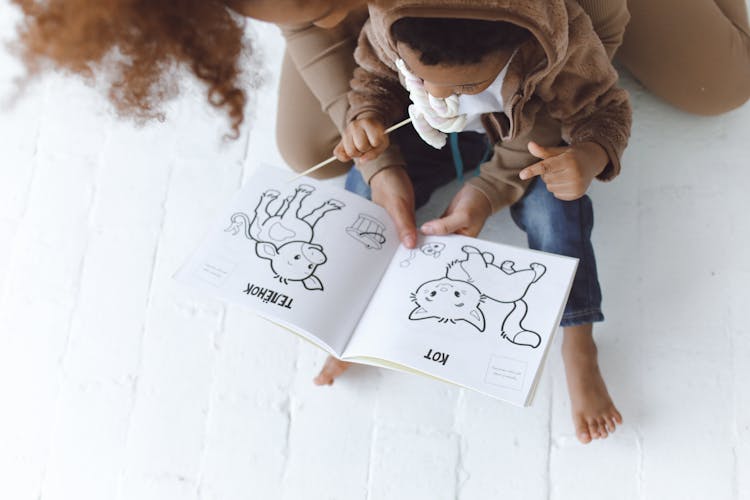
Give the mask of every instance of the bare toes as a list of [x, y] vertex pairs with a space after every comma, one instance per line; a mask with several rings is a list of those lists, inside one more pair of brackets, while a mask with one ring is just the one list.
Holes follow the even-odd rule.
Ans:
[[593, 439], [599, 439], [600, 437], [600, 433], [599, 426], [597, 421], [593, 419], [592, 419], [588, 421], [589, 432], [590, 434]]
[[616, 429], [616, 424], [613, 417], [609, 416], [605, 417], [604, 418], [606, 428], [609, 433], [614, 433]]
[[600, 430], [600, 437], [603, 438], [607, 438], [609, 433], [608, 432], [608, 425], [607, 421], [605, 417], [600, 417], [598, 421], [598, 425]]
[[611, 424], [613, 431], [618, 427], [616, 426], [622, 425], [622, 419], [617, 412], [615, 409], [613, 413], [609, 415], [609, 420]]
[[622, 425], [623, 421], [622, 417], [619, 411], [615, 408], [613, 408], [613, 419], [618, 425]]
[[575, 419], [576, 434], [580, 442], [584, 444], [588, 444], [592, 439], [589, 429], [588, 424], [580, 417]]

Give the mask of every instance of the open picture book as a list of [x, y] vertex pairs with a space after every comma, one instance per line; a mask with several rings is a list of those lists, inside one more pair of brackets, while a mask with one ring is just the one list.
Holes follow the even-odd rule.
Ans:
[[257, 314], [301, 336], [340, 359], [431, 376], [524, 407], [531, 403], [551, 340], [558, 327], [576, 269], [577, 259], [519, 248], [457, 235], [420, 237], [415, 250], [401, 246], [394, 226], [385, 210], [364, 198], [309, 178], [295, 179], [293, 172], [262, 166], [222, 211], [203, 242], [177, 274], [178, 281], [253, 309]]

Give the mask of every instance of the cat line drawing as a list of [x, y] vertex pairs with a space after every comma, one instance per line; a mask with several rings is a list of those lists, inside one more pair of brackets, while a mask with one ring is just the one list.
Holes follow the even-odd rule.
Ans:
[[483, 252], [474, 246], [462, 246], [464, 258], [447, 263], [445, 276], [423, 283], [410, 296], [415, 305], [409, 316], [410, 320], [436, 319], [440, 323], [448, 323], [455, 324], [459, 321], [465, 321], [481, 332], [485, 332], [486, 324], [485, 316], [481, 306], [489, 300], [512, 305], [512, 309], [503, 319], [500, 332], [501, 337], [515, 344], [535, 348], [541, 344], [541, 335], [525, 328], [523, 323], [528, 311], [528, 306], [523, 299], [531, 285], [537, 282], [546, 272], [546, 267], [539, 263], [532, 263], [528, 269], [516, 270], [514, 261], [505, 260], [500, 266], [494, 264], [494, 255], [489, 252]]
[[408, 258], [400, 262], [400, 267], [408, 267], [413, 259], [417, 256], [417, 251], [421, 252], [424, 256], [431, 256], [434, 258], [439, 258], [443, 249], [445, 248], [445, 244], [440, 242], [435, 242], [431, 243], [427, 243], [422, 245], [417, 249], [413, 249], [411, 250]]
[[263, 193], [256, 207], [252, 218], [242, 211], [231, 215], [231, 224], [225, 231], [237, 235], [241, 230], [247, 238], [255, 242], [255, 251], [258, 257], [268, 260], [275, 278], [284, 284], [294, 281], [300, 282], [307, 290], [324, 290], [323, 284], [315, 274], [316, 269], [327, 261], [323, 246], [314, 242], [314, 227], [326, 214], [344, 207], [344, 203], [334, 199], [329, 199], [303, 215], [303, 202], [314, 190], [313, 186], [302, 184], [295, 188], [293, 194], [283, 199], [277, 209], [273, 210], [271, 205], [282, 194], [277, 190], [268, 190]]

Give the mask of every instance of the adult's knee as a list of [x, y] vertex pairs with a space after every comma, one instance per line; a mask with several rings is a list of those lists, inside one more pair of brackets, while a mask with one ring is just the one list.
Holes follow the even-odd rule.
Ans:
[[[689, 2], [684, 5], [678, 0], [653, 2], [648, 0], [628, 2], [633, 16], [617, 58], [647, 89], [667, 102], [684, 111], [699, 115], [717, 115], [738, 108], [750, 99], [750, 36], [712, 2]], [[741, 16], [746, 16], [742, 8]]]
[[727, 67], [725, 72], [708, 75], [679, 92], [674, 92], [663, 95], [664, 99], [683, 111], [702, 116], [716, 116], [734, 110], [744, 105], [750, 98], [750, 56], [743, 66]]

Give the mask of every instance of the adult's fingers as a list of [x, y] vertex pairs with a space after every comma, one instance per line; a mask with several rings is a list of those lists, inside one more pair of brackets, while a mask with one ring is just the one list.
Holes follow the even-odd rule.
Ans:
[[416, 245], [417, 233], [414, 209], [413, 205], [402, 199], [398, 198], [387, 200], [385, 207], [394, 222], [402, 244], [408, 248], [412, 248]]

